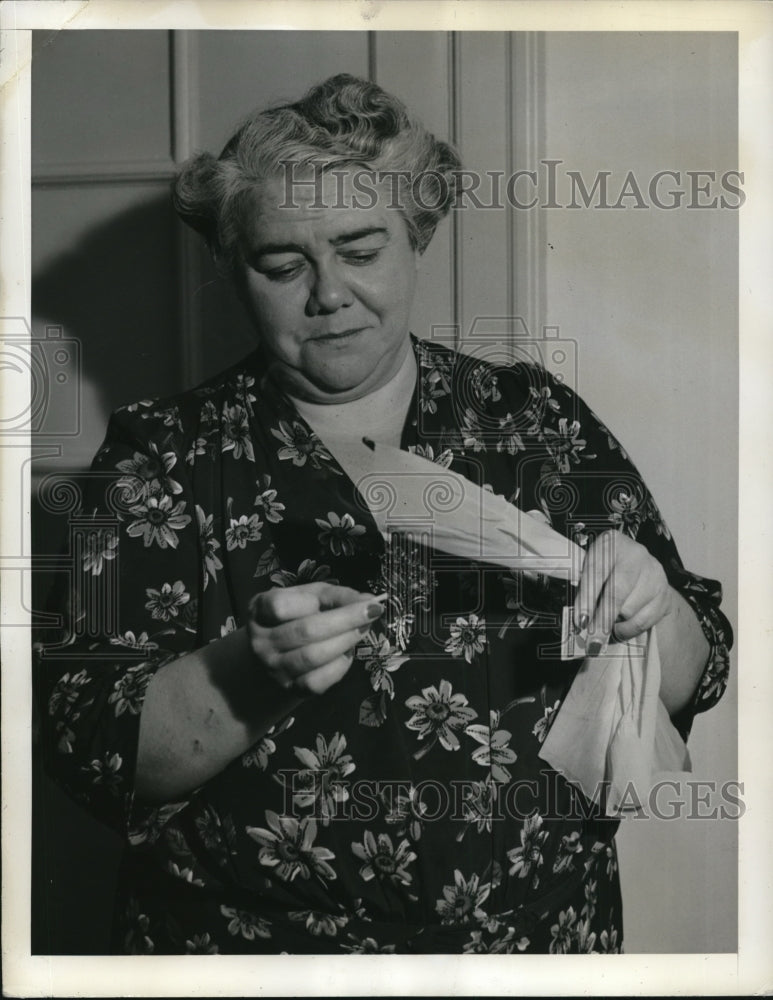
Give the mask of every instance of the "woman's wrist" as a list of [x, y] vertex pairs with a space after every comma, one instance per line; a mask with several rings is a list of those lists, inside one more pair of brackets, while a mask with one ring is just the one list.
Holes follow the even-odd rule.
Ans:
[[261, 706], [271, 712], [282, 712], [281, 717], [310, 696], [290, 685], [281, 684], [271, 674], [263, 661], [253, 648], [248, 627], [243, 625], [232, 634], [240, 633], [242, 640], [242, 650], [240, 657], [251, 674], [251, 683], [255, 685], [256, 695], [260, 700]]
[[140, 798], [150, 802], [172, 802], [212, 778], [253, 745], [304, 699], [299, 692], [286, 689], [271, 679], [262, 663], [253, 651], [246, 628], [240, 628], [201, 648], [169, 662], [153, 677], [148, 687], [141, 714], [137, 768], [135, 788]]

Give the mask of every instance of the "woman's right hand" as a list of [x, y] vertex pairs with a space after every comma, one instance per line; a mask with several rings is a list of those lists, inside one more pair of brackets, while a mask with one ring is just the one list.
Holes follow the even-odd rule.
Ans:
[[385, 610], [373, 595], [320, 581], [286, 588], [275, 588], [255, 596], [251, 604], [252, 617], [247, 626], [252, 651], [264, 668], [268, 677], [286, 689], [291, 689], [302, 695], [323, 693], [342, 678], [351, 666], [356, 644]]

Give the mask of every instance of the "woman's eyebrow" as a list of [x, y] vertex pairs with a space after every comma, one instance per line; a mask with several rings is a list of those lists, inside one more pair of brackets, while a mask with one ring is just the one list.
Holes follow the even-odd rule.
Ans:
[[340, 235], [329, 242], [334, 246], [338, 246], [372, 235], [384, 235], [389, 238], [389, 230], [383, 226], [367, 226]]
[[[389, 230], [383, 226], [367, 226], [344, 233], [330, 240], [331, 245], [337, 247], [373, 235], [383, 235], [389, 238]], [[293, 242], [282, 243], [272, 242], [259, 245], [252, 250], [250, 256], [256, 258], [267, 255], [297, 252], [304, 253], [305, 249], [301, 244]]]
[[258, 245], [251, 250], [250, 256], [254, 258], [274, 254], [281, 254], [293, 252], [303, 253], [304, 249], [302, 245], [294, 242], [286, 243], [267, 243]]

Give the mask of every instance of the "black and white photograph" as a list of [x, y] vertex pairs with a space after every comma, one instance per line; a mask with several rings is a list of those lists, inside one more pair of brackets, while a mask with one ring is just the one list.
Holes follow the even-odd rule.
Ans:
[[[28, 893], [14, 922], [32, 970], [130, 957], [141, 984], [166, 956], [160, 995], [183, 995], [172, 969], [181, 968], [194, 996], [213, 971], [182, 956], [241, 956], [279, 977], [273, 995], [327, 994], [326, 968], [376, 994], [431, 991], [439, 956], [463, 975], [447, 992], [477, 991], [475, 968], [497, 970], [492, 993], [524, 992], [523, 970], [539, 966], [543, 991], [572, 992], [553, 959], [592, 954], [615, 979], [584, 989], [634, 993], [647, 987], [635, 962], [650, 963], [652, 989], [668, 991], [670, 960], [683, 993], [744, 992], [736, 962], [754, 919], [742, 909], [752, 865], [739, 866], [756, 773], [738, 753], [762, 714], [739, 715], [739, 674], [764, 670], [738, 619], [750, 585], [738, 530], [749, 470], [741, 451], [744, 405], [770, 411], [763, 365], [744, 383], [741, 226], [761, 208], [743, 146], [743, 44], [733, 24], [603, 28], [495, 17], [481, 4], [442, 4], [429, 24], [420, 5], [363, 4], [339, 25], [320, 18], [248, 20], [156, 20], [55, 26], [38, 19], [24, 34], [28, 105], [25, 266], [0, 305], [6, 401], [2, 423], [4, 648], [3, 729], [23, 724], [29, 760], [20, 766], [29, 868], [3, 890]], [[22, 39], [5, 16], [4, 52]], [[466, 955], [500, 956], [466, 970]]]

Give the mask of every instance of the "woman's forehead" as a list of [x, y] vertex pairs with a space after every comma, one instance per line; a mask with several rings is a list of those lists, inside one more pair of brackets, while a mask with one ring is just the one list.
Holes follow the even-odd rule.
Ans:
[[[356, 174], [357, 168], [341, 168], [336, 170], [304, 175], [299, 173], [289, 177], [277, 176], [268, 179], [255, 188], [250, 212], [244, 227], [252, 243], [277, 242], [285, 235], [289, 239], [301, 232], [314, 232], [329, 240], [354, 233], [382, 230], [390, 235], [405, 228], [405, 221], [387, 184], [366, 181], [366, 171]], [[373, 172], [367, 171], [367, 175], [374, 179]]]

